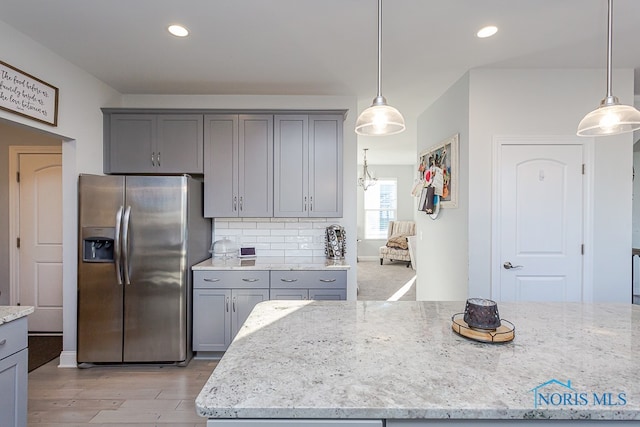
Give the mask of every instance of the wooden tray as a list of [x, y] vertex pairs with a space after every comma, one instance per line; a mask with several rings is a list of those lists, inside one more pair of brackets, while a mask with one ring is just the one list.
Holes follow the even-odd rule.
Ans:
[[481, 330], [471, 328], [463, 319], [464, 313], [457, 313], [452, 316], [452, 327], [453, 331], [462, 336], [479, 342], [500, 343], [508, 342], [513, 340], [515, 336], [515, 326], [507, 320], [501, 319], [501, 325], [495, 330]]

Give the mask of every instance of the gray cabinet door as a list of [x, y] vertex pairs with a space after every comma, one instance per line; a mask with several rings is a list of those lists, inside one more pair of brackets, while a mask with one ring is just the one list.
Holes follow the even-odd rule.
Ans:
[[189, 115], [184, 114], [172, 115], [158, 115], [158, 136], [155, 154], [155, 163], [159, 173], [176, 173], [203, 174], [203, 115], [199, 114]]
[[28, 356], [26, 348], [1, 360], [0, 361], [0, 392], [2, 396], [0, 400], [0, 425], [10, 427], [27, 427], [27, 376]]
[[151, 173], [155, 171], [155, 142], [157, 138], [157, 116], [152, 114], [111, 114], [110, 117], [108, 138], [105, 142], [105, 157], [104, 168], [105, 173]]
[[193, 302], [193, 351], [225, 351], [229, 345], [232, 339], [231, 330], [231, 289], [194, 289]]
[[343, 213], [342, 201], [343, 197], [343, 147], [342, 132], [343, 120], [341, 115], [309, 115], [309, 151], [310, 155], [309, 166], [309, 217], [342, 217]]
[[292, 289], [272, 288], [270, 291], [270, 300], [306, 300], [310, 297], [307, 289]]
[[275, 115], [274, 120], [274, 217], [307, 217], [309, 205], [308, 184], [309, 151], [308, 136], [308, 115]]
[[273, 213], [273, 115], [239, 115], [239, 156], [238, 197], [239, 217], [271, 217]]
[[244, 323], [255, 306], [258, 303], [269, 300], [269, 289], [232, 289], [232, 318], [231, 337], [234, 338]]
[[205, 143], [204, 149], [205, 209], [205, 217], [238, 217], [238, 115], [219, 115], [205, 115], [204, 139]]
[[309, 299], [314, 300], [346, 300], [346, 289], [309, 289]]

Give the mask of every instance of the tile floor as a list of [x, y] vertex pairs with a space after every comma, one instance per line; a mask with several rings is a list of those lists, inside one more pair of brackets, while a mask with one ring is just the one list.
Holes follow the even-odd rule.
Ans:
[[211, 360], [192, 360], [187, 367], [159, 367], [137, 366], [115, 367], [96, 367], [85, 369], [68, 369], [58, 368], [58, 358], [28, 374], [29, 397], [28, 404], [28, 425], [35, 427], [127, 426], [134, 427], [168, 426], [177, 427], [204, 427], [207, 421], [196, 414], [194, 400], [218, 362]]

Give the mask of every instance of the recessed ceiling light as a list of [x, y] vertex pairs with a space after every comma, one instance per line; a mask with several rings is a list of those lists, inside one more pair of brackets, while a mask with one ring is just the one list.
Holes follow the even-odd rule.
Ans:
[[488, 26], [481, 28], [477, 33], [477, 37], [481, 38], [485, 38], [490, 37], [496, 34], [498, 30], [499, 29], [495, 26]]
[[168, 27], [168, 31], [172, 34], [178, 37], [186, 37], [189, 33], [189, 31], [184, 27], [180, 25], [171, 25]]

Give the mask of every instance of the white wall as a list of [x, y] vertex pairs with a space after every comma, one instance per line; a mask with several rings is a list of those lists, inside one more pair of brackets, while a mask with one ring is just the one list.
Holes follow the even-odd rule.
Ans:
[[[370, 171], [375, 173], [375, 177], [379, 179], [392, 178], [396, 178], [398, 187], [397, 208], [397, 220], [414, 220], [415, 209], [416, 205], [414, 199], [410, 193], [413, 185], [413, 181], [417, 174], [415, 172], [417, 165], [417, 155], [416, 158], [416, 166], [406, 165], [368, 165]], [[357, 244], [358, 259], [379, 259], [379, 247], [386, 244], [386, 239], [364, 239], [364, 191], [354, 180], [353, 185], [357, 187], [357, 238], [363, 240]], [[362, 169], [362, 165], [357, 165], [358, 176], [360, 176]]]
[[[491, 259], [491, 200], [493, 138], [497, 135], [541, 135], [574, 136], [579, 122], [585, 114], [595, 108], [604, 95], [605, 75], [603, 70], [511, 69], [507, 70], [478, 69], [470, 71], [469, 124], [469, 158], [474, 160], [469, 163], [469, 294], [475, 296], [490, 296], [492, 264], [501, 262]], [[593, 219], [593, 225], [586, 230], [586, 239], [592, 243], [586, 247], [585, 262], [587, 269], [585, 280], [586, 293], [584, 300], [630, 302], [631, 270], [630, 266], [632, 194], [632, 134], [619, 135], [585, 140], [595, 161], [591, 177], [594, 187], [594, 193], [586, 196], [593, 202], [593, 211], [585, 213]], [[613, 70], [615, 93], [623, 103], [633, 104], [633, 70]]]

